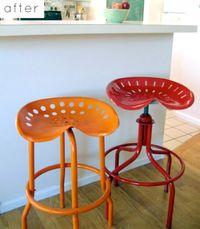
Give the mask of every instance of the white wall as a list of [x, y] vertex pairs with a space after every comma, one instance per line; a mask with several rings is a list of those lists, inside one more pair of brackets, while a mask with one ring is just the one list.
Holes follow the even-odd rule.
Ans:
[[185, 85], [190, 88], [193, 92], [195, 96], [195, 101], [192, 107], [182, 111], [176, 112], [181, 116], [189, 121], [193, 122], [196, 124], [200, 125], [200, 70], [199, 66], [200, 54], [200, 33], [195, 34], [183, 34], [185, 35], [176, 34], [174, 41], [173, 50], [173, 59], [172, 64], [171, 79], [179, 82]]
[[[119, 77], [135, 75], [148, 75], [168, 77], [170, 72], [171, 53], [172, 45], [172, 34], [137, 34], [135, 35], [120, 35], [56, 36], [14, 37], [0, 38], [0, 99], [1, 103], [0, 126], [0, 200], [0, 212], [7, 211], [13, 208], [23, 205], [25, 202], [24, 187], [27, 180], [28, 169], [27, 152], [27, 142], [19, 136], [15, 127], [15, 119], [17, 112], [22, 106], [30, 101], [45, 97], [66, 96], [87, 96], [96, 97], [109, 102], [105, 92], [106, 85], [113, 79]], [[121, 122], [121, 125], [117, 132], [107, 138], [106, 143], [107, 148], [114, 145], [135, 140], [137, 135], [137, 126], [135, 120], [142, 111], [129, 112], [119, 109], [117, 109]], [[36, 170], [45, 166], [59, 161], [59, 155], [58, 140], [51, 142], [37, 144], [36, 151]], [[78, 133], [79, 151], [79, 161], [86, 162], [98, 167], [98, 152], [97, 139], [85, 137]], [[42, 177], [38, 183], [40, 191], [39, 198], [50, 196], [58, 192], [58, 173], [51, 173]], [[152, 105], [150, 110], [156, 122], [153, 134], [154, 142], [161, 144], [162, 142], [165, 109], [159, 105]], [[92, 174], [85, 173], [80, 175], [81, 185], [98, 179]], [[143, 156], [138, 165], [147, 161]], [[69, 152], [67, 152], [66, 159], [69, 162]], [[109, 166], [113, 164], [113, 161], [108, 161]], [[69, 176], [65, 181], [69, 184]]]
[[164, 5], [164, 0], [145, 0], [144, 11], [144, 22], [154, 23], [158, 23], [161, 22], [162, 18], [163, 9]]
[[105, 7], [106, 9], [106, 0], [100, 0], [102, 1], [96, 0], [91, 0], [90, 5], [90, 12], [89, 19], [100, 21], [105, 21], [104, 12]]
[[[172, 79], [188, 86], [193, 92], [195, 96], [195, 101], [193, 106], [188, 109], [182, 111], [178, 111], [177, 114], [186, 119], [196, 124], [200, 125], [200, 66], [199, 62], [200, 58], [200, 31], [196, 32], [198, 33], [192, 34], [175, 34], [174, 38], [173, 49], [172, 63], [171, 78]], [[200, 1], [196, 1], [191, 2], [190, 10], [187, 12], [188, 16], [187, 20], [194, 23], [199, 25], [198, 27], [200, 28], [200, 7], [199, 9]]]

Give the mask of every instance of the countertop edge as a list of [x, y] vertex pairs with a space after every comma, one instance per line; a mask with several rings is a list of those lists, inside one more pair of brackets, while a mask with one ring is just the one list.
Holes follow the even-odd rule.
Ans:
[[178, 25], [156, 24], [147, 24], [137, 23], [139, 24], [134, 23], [110, 24], [92, 24], [86, 23], [88, 24], [68, 23], [57, 23], [59, 22], [50, 23], [38, 22], [32, 23], [14, 23], [8, 24], [0, 23], [0, 37], [11, 36], [28, 36], [51, 35], [88, 35], [113, 34], [130, 34], [161, 33], [184, 33], [197, 32], [197, 25]]

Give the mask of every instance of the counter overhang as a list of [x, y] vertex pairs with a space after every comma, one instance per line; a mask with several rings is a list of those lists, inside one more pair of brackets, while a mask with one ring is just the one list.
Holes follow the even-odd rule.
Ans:
[[77, 21], [50, 21], [52, 22], [46, 21], [26, 21], [28, 22], [22, 21], [15, 21], [8, 23], [2, 21], [0, 24], [0, 36], [23, 36], [46, 35], [70, 35], [107, 34], [130, 34], [161, 33], [178, 33], [182, 32], [184, 33], [193, 32], [197, 32], [197, 25], [178, 25], [156, 24], [148, 24], [137, 22], [126, 22], [119, 24], [114, 24], [85, 21], [81, 22], [81, 21], [75, 22]]

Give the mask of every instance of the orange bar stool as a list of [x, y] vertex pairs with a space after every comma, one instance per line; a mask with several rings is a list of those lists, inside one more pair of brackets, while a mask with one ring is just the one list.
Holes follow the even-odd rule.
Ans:
[[[174, 182], [183, 175], [185, 166], [181, 158], [176, 154], [168, 149], [151, 143], [152, 133], [152, 126], [154, 122], [149, 113], [149, 104], [155, 101], [159, 102], [168, 109], [176, 109], [174, 110], [184, 109], [192, 105], [194, 101], [194, 97], [192, 92], [184, 86], [176, 82], [166, 79], [151, 77], [127, 77], [113, 80], [107, 87], [107, 93], [108, 95], [115, 105], [126, 110], [135, 110], [144, 108], [143, 114], [137, 119], [138, 127], [138, 142], [118, 145], [110, 149], [106, 152], [106, 156], [111, 153], [115, 155], [115, 168], [111, 171], [106, 168], [106, 170], [110, 177], [114, 179], [115, 186], [118, 186], [118, 181], [132, 185], [149, 187], [150, 186], [164, 186], [164, 191], [166, 192], [170, 191], [169, 198], [168, 213], [166, 227], [168, 229], [172, 229], [172, 221], [175, 192]], [[125, 168], [136, 160], [144, 147], [149, 160], [152, 164], [163, 177], [163, 180], [154, 182], [138, 181], [129, 179], [121, 175], [120, 172]], [[174, 156], [180, 164], [180, 170], [176, 175], [172, 177], [171, 174], [172, 159]], [[167, 158], [167, 165], [165, 170], [154, 158], [154, 155], [165, 155]], [[127, 160], [125, 162], [119, 163], [120, 154], [124, 151], [132, 153], [132, 156]]]
[[[118, 117], [114, 110], [107, 104], [97, 99], [80, 97], [58, 97], [38, 100], [25, 105], [18, 113], [16, 122], [19, 133], [23, 137], [28, 141], [29, 161], [29, 180], [26, 187], [27, 202], [22, 215], [22, 229], [27, 229], [27, 216], [31, 207], [32, 206], [47, 213], [59, 215], [72, 215], [73, 229], [79, 229], [79, 224], [78, 215], [93, 209], [105, 202], [106, 204], [106, 215], [108, 222], [108, 226], [112, 227], [112, 201], [110, 195], [111, 188], [109, 180], [105, 174], [105, 151], [104, 136], [111, 134], [118, 126]], [[47, 172], [56, 169], [60, 169], [60, 208], [52, 208], [42, 204], [34, 199], [35, 189], [35, 180], [41, 175]], [[78, 200], [78, 178], [77, 169], [81, 168], [95, 173], [99, 175], [102, 192], [102, 196], [98, 199], [86, 206], [79, 207]], [[98, 169], [88, 165], [77, 162], [77, 146], [75, 136], [72, 129], [75, 128], [87, 135], [94, 136], [99, 138], [99, 150], [100, 168]], [[49, 166], [35, 172], [34, 165], [34, 147], [35, 143], [49, 141], [58, 137], [60, 138], [60, 163]], [[72, 207], [67, 209], [64, 202], [64, 190], [65, 170], [66, 166], [71, 168], [71, 177], [72, 185], [71, 189], [72, 193]], [[67, 133], [70, 144], [70, 155], [71, 163], [65, 163], [65, 132]]]

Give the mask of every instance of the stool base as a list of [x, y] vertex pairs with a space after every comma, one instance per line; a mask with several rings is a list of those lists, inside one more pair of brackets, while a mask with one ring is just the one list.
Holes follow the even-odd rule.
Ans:
[[[112, 200], [110, 196], [111, 187], [110, 186], [110, 182], [108, 178], [106, 176], [105, 183], [105, 189], [101, 197], [95, 201], [91, 203], [86, 206], [75, 208], [69, 208], [71, 209], [63, 208], [54, 208], [48, 207], [43, 204], [38, 202], [34, 199], [34, 195], [29, 188], [29, 183], [27, 183], [26, 190], [26, 194], [28, 202], [27, 203], [24, 209], [22, 216], [22, 229], [27, 229], [27, 218], [29, 211], [31, 207], [32, 206], [38, 209], [47, 213], [66, 216], [69, 215], [74, 215], [78, 217], [78, 214], [86, 212], [91, 210], [97, 207], [103, 203], [104, 202], [106, 202], [106, 217], [108, 221], [108, 226], [111, 227], [112, 225], [112, 215], [113, 213]], [[60, 164], [55, 164], [44, 168], [36, 173], [35, 172], [34, 179], [35, 179], [41, 175], [49, 171], [56, 169], [60, 169]], [[100, 170], [91, 166], [85, 164], [77, 163], [77, 167], [80, 168], [88, 170], [97, 174], [100, 175]], [[71, 167], [71, 163], [65, 163], [65, 168], [67, 167]], [[74, 225], [73, 227], [74, 229], [78, 229], [78, 226]]]
[[[111, 153], [115, 153], [115, 168], [112, 172], [106, 167], [105, 169], [107, 174], [109, 175], [110, 179], [115, 181], [115, 186], [118, 186], [118, 181], [129, 184], [137, 186], [159, 186], [163, 185], [165, 186], [164, 191], [168, 193], [168, 189], [166, 187], [169, 183], [173, 182], [180, 178], [183, 174], [185, 169], [185, 166], [183, 160], [175, 153], [164, 147], [157, 145], [152, 144], [151, 146], [151, 150], [150, 154], [163, 155], [167, 156], [168, 158], [167, 167], [165, 172], [167, 177], [168, 176], [170, 177], [162, 181], [152, 182], [144, 182], [133, 180], [128, 179], [119, 175], [119, 172], [135, 161], [136, 161], [137, 157], [140, 155], [141, 151], [139, 153], [137, 150], [137, 144], [139, 143], [126, 143], [128, 144], [124, 144], [118, 145], [106, 151], [106, 156]], [[170, 175], [172, 156], [177, 159], [180, 164], [181, 169], [175, 177], [171, 178]], [[119, 158], [120, 154], [122, 151], [135, 152], [135, 154], [130, 158], [126, 161], [119, 165]], [[153, 160], [154, 164], [152, 163], [157, 170], [162, 174], [158, 168], [155, 165], [159, 165], [159, 169], [160, 167], [163, 168], [153, 159], [152, 155], [151, 158], [150, 163]]]
[[[175, 191], [174, 181], [178, 179], [183, 175], [185, 167], [183, 161], [178, 155], [171, 151], [166, 148], [156, 145], [151, 144], [152, 128], [154, 121], [148, 113], [148, 106], [144, 111], [144, 112], [137, 120], [139, 125], [138, 132], [138, 143], [130, 143], [126, 144], [118, 145], [106, 151], [106, 156], [111, 153], [115, 153], [115, 167], [113, 171], [111, 171], [105, 168], [108, 175], [110, 176], [111, 180], [114, 179], [115, 186], [118, 186], [118, 181], [132, 185], [139, 186], [144, 186], [148, 187], [153, 186], [159, 186], [164, 185], [164, 191], [167, 192], [169, 188], [169, 196], [168, 213], [166, 227], [167, 229], [171, 229], [172, 225], [173, 209], [174, 205]], [[143, 147], [145, 148], [147, 156], [150, 162], [155, 168], [164, 178], [162, 181], [150, 182], [144, 182], [133, 180], [128, 179], [119, 175], [119, 172], [135, 161], [141, 153]], [[170, 176], [172, 161], [172, 156], [176, 158], [180, 164], [180, 170], [178, 174], [174, 177]], [[159, 165], [157, 161], [153, 157], [154, 154], [161, 155], [165, 155], [167, 158], [167, 165], [166, 169]], [[119, 158], [122, 151], [125, 151], [133, 154], [128, 160], [120, 164], [119, 163]]]

